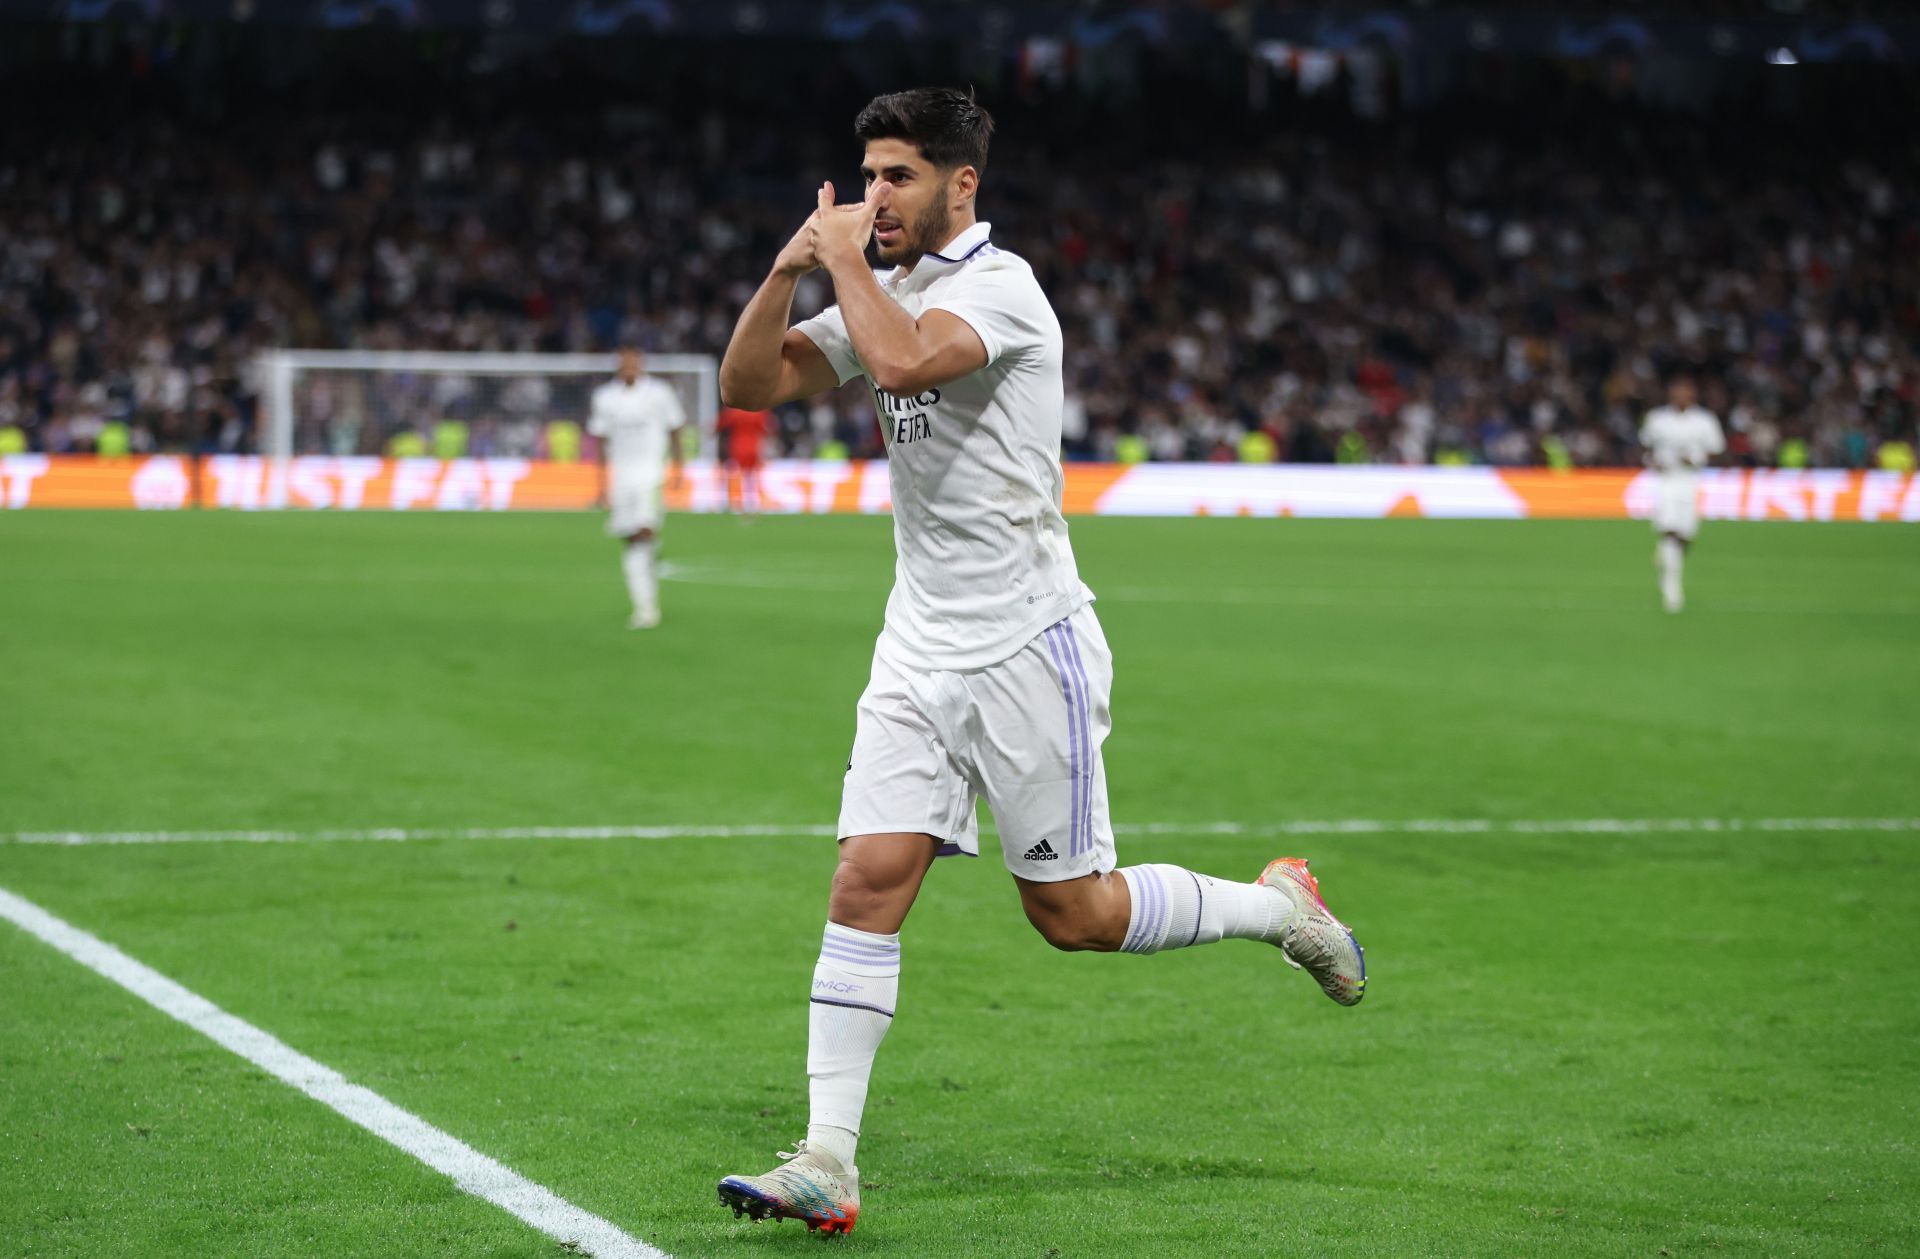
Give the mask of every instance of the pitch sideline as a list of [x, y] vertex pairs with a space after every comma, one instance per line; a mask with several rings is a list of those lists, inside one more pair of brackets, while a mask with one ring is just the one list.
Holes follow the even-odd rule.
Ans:
[[[1920, 817], [1469, 819], [1298, 819], [1263, 822], [1155, 822], [1114, 824], [1119, 837], [1232, 836], [1259, 838], [1311, 835], [1358, 836], [1384, 834], [1462, 835], [1645, 834], [1775, 832], [1920, 832]], [[748, 824], [740, 825], [690, 825], [467, 828], [452, 827], [140, 831], [33, 831], [0, 833], [0, 845], [81, 846], [210, 843], [289, 844], [339, 842], [416, 842], [440, 840], [640, 840], [835, 837], [835, 827], [815, 824]]]
[[268, 1033], [231, 1014], [96, 937], [1, 887], [0, 916], [188, 1027], [453, 1180], [460, 1189], [511, 1214], [556, 1241], [598, 1259], [672, 1259], [665, 1253], [524, 1177], [368, 1089], [295, 1050]]

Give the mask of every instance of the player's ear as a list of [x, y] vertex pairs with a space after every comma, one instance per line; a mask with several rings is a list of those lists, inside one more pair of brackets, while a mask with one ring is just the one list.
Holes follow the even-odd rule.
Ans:
[[956, 174], [952, 182], [956, 205], [952, 208], [960, 208], [971, 204], [975, 197], [979, 182], [979, 173], [972, 165], [962, 167]]

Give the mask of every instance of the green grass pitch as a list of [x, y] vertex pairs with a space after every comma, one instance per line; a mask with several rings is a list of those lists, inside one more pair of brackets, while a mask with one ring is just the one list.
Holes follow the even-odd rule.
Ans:
[[[1735, 830], [1637, 834], [1393, 833], [1273, 837], [1182, 834], [1178, 824], [1316, 819], [1887, 818], [1918, 816], [1914, 668], [1920, 646], [1920, 528], [1708, 524], [1690, 565], [1687, 614], [1657, 611], [1648, 531], [1637, 524], [1082, 520], [1072, 532], [1118, 662], [1109, 768], [1116, 821], [1177, 825], [1120, 841], [1123, 861], [1168, 860], [1248, 879], [1268, 857], [1303, 851], [1370, 953], [1369, 1000], [1343, 1011], [1266, 949], [1238, 943], [1147, 958], [1055, 954], [1026, 925], [998, 859], [941, 862], [905, 932], [901, 1014], [879, 1061], [863, 1150], [864, 1212], [848, 1254], [1000, 1256], [1893, 1254], [1920, 1251], [1920, 832]], [[663, 629], [629, 633], [614, 552], [590, 516], [0, 515], [0, 832], [830, 823], [892, 560], [884, 520], [674, 518]], [[713, 1199], [720, 1174], [762, 1170], [803, 1129], [805, 994], [833, 855], [829, 840], [794, 838], [0, 846], [0, 882], [674, 1256], [819, 1254], [803, 1229], [738, 1222]], [[557, 1245], [13, 928], [0, 923], [0, 1256], [554, 1256]]]

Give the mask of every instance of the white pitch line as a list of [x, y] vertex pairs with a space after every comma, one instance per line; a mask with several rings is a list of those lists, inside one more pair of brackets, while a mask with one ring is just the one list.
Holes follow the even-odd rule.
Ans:
[[1831, 832], [1920, 831], [1920, 818], [1596, 818], [1586, 819], [1374, 819], [1291, 820], [1266, 823], [1152, 823], [1115, 825], [1116, 834], [1161, 835], [1205, 834], [1261, 837], [1286, 835], [1347, 834], [1615, 834], [1824, 831]]
[[[1118, 836], [1219, 836], [1272, 837], [1303, 835], [1451, 834], [1628, 834], [1776, 832], [1920, 832], [1920, 817], [1709, 818], [1458, 819], [1306, 819], [1247, 822], [1228, 821], [1119, 823], [1112, 828]], [[781, 837], [834, 838], [835, 827], [815, 824], [748, 824], [740, 825], [695, 825], [469, 828], [348, 828], [311, 830], [85, 831], [19, 832], [0, 835], [0, 845], [74, 846], [212, 843], [292, 844], [322, 842], [387, 842], [521, 840], [650, 840]]]
[[671, 1259], [666, 1253], [633, 1237], [609, 1222], [569, 1202], [332, 1069], [296, 1051], [268, 1033], [227, 1012], [106, 943], [0, 887], [0, 916], [182, 1023], [453, 1180], [461, 1190], [497, 1206], [559, 1242], [600, 1259]]
[[419, 828], [334, 828], [306, 831], [265, 829], [249, 830], [54, 832], [20, 832], [0, 836], [0, 844], [70, 846], [190, 843], [241, 843], [274, 844], [321, 842], [414, 842], [432, 840], [582, 840], [786, 837], [835, 837], [835, 827], [815, 824], [751, 824], [711, 826], [602, 826], [474, 828], [429, 827]]

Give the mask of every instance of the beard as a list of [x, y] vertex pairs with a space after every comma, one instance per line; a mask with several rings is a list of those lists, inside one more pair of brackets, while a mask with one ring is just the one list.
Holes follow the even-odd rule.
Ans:
[[904, 240], [891, 251], [878, 247], [875, 251], [882, 262], [898, 266], [913, 266], [925, 255], [942, 247], [951, 237], [951, 215], [948, 208], [948, 192], [947, 181], [942, 181], [933, 199], [909, 232], [904, 233]]

